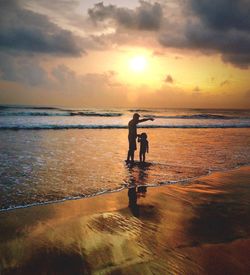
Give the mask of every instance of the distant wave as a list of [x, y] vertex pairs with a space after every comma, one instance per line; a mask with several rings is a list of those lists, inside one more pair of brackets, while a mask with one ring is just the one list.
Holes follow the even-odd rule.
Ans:
[[[132, 112], [152, 112], [152, 110], [148, 109], [130, 109], [127, 111]], [[155, 111], [155, 110], [154, 109], [154, 111]]]
[[[67, 115], [73, 115], [94, 116], [120, 116], [124, 114], [119, 112], [118, 111], [109, 109], [81, 108], [72, 108], [72, 109], [60, 107], [49, 107], [43, 106], [45, 107], [37, 106], [29, 106], [9, 105], [0, 105], [0, 115], [18, 116], [18, 115], [22, 116], [23, 115], [38, 115], [45, 116], [62, 115], [60, 116]], [[53, 111], [58, 111], [61, 113], [51, 112], [49, 114], [48, 110]], [[41, 112], [33, 111], [31, 110], [41, 110]], [[19, 110], [27, 110], [25, 111], [17, 111]], [[16, 109], [16, 112], [11, 110]], [[65, 113], [67, 114], [62, 114]]]
[[14, 105], [0, 105], [0, 109], [26, 109], [41, 110], [61, 110], [61, 108], [48, 106], [43, 106], [45, 107], [39, 106], [30, 106]]
[[[40, 111], [12, 111], [0, 110], [0, 116], [46, 116], [50, 117], [57, 116], [76, 116], [97, 117], [119, 117], [124, 115], [123, 113], [119, 112], [104, 112], [86, 111], [64, 110], [57, 109], [58, 112]], [[171, 116], [165, 115], [146, 115], [142, 116], [145, 118], [166, 119], [214, 119], [214, 120], [218, 119], [223, 120], [238, 119], [243, 120], [250, 119], [250, 117], [229, 116], [212, 114], [196, 114], [192, 115], [175, 115]]]
[[229, 119], [250, 119], [250, 117], [242, 117], [230, 116], [211, 114], [196, 114], [192, 115], [178, 115], [174, 116], [156, 115], [145, 115], [143, 116], [147, 118], [150, 117], [154, 118], [171, 119]]
[[[105, 112], [83, 111], [78, 111], [62, 110], [59, 112], [51, 112], [43, 111], [45, 112], [33, 111], [35, 112], [29, 111], [14, 112], [12, 111], [0, 111], [0, 116], [76, 116], [97, 117], [119, 117], [124, 115], [123, 113], [113, 112]], [[250, 117], [225, 116], [224, 115], [204, 114], [196, 114], [194, 115], [175, 115], [171, 116], [165, 115], [146, 115], [142, 116], [145, 118], [166, 119], [210, 119], [219, 120], [217, 119], [223, 120], [238, 119], [243, 120], [250, 119]]]
[[114, 112], [109, 113], [95, 112], [83, 112], [79, 111], [81, 112], [70, 112], [70, 115], [73, 116], [88, 116], [103, 117], [118, 117], [124, 115], [121, 113], [112, 113]]
[[0, 112], [0, 116], [81, 116], [100, 117], [118, 117], [124, 115], [121, 113], [117, 113], [113, 112], [107, 113], [109, 112], [103, 113], [105, 112], [88, 112], [78, 111], [74, 111], [68, 112], [70, 111], [54, 112], [30, 112], [26, 111], [22, 112], [12, 112], [7, 111], [3, 112]]
[[0, 116], [69, 116], [70, 114], [66, 112], [59, 113], [39, 112], [29, 112], [25, 111], [27, 112], [0, 112]]
[[[0, 124], [0, 130], [50, 130], [83, 129], [127, 129], [127, 125], [15, 125], [1, 126]], [[250, 128], [250, 123], [247, 123], [243, 124], [219, 124], [197, 125], [148, 125], [138, 126], [138, 128], [147, 129], [156, 129], [160, 128], [171, 129], [199, 129], [220, 128]]]

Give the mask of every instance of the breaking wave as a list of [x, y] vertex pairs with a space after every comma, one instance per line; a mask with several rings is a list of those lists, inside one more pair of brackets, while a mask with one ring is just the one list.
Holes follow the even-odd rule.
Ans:
[[[231, 115], [226, 116], [224, 115], [206, 114], [196, 114], [194, 115], [178, 115], [174, 116], [156, 115], [145, 115], [143, 116], [147, 118], [149, 117], [165, 119], [221, 119], [219, 120], [228, 119], [239, 119], [239, 117], [229, 116]], [[240, 119], [250, 119], [250, 117], [240, 117]]]
[[98, 117], [118, 117], [123, 115], [122, 113], [106, 112], [108, 113], [98, 112], [84, 112], [80, 111], [64, 112], [22, 112], [11, 112], [7, 111], [9, 112], [0, 112], [0, 116], [79, 116]]

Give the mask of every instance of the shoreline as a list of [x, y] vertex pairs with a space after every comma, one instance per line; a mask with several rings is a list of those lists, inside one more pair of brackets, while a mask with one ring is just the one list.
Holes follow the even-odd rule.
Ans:
[[[3, 213], [16, 210], [29, 208], [36, 207], [44, 206], [52, 204], [58, 204], [63, 203], [69, 201], [76, 201], [84, 199], [87, 199], [100, 196], [107, 195], [114, 193], [121, 192], [130, 188], [132, 188], [135, 186], [128, 186], [128, 184], [124, 183], [122, 187], [113, 190], [103, 191], [98, 192], [88, 195], [81, 195], [74, 197], [66, 197], [62, 199], [51, 201], [44, 202], [38, 203], [40, 202], [25, 205], [21, 205], [19, 206], [0, 209], [0, 213]], [[148, 188], [156, 188], [165, 186], [169, 186], [177, 184], [187, 184], [192, 182], [203, 178], [214, 174], [215, 173], [224, 173], [248, 167], [250, 170], [250, 163], [246, 164], [245, 164], [237, 166], [233, 168], [225, 168], [225, 169], [209, 171], [208, 173], [203, 175], [191, 178], [181, 180], [171, 181], [165, 183], [153, 184], [146, 184], [136, 185], [137, 187], [144, 186]], [[135, 161], [135, 163], [140, 163], [136, 161]]]
[[250, 265], [248, 258], [250, 251], [250, 223], [248, 219], [250, 211], [249, 207], [250, 195], [249, 185], [250, 181], [250, 167], [243, 167], [224, 172], [216, 172], [193, 181], [187, 184], [162, 185], [157, 188], [150, 188], [138, 190], [133, 189], [92, 197], [82, 200], [75, 200], [7, 211], [0, 213], [0, 266], [1, 274], [139, 274], [248, 274], [250, 270]]

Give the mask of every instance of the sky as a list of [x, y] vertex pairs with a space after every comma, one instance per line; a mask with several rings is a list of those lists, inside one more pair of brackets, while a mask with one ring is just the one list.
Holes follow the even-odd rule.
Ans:
[[178, 108], [250, 108], [250, 0], [160, 0], [156, 1], [116, 0], [103, 1], [83, 0], [0, 0], [0, 104], [14, 104], [48, 106], [83, 107], [155, 107]]

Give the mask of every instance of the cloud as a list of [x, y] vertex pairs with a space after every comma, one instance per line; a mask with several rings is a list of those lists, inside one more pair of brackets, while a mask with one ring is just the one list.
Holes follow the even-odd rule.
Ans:
[[110, 20], [117, 24], [118, 26], [127, 28], [128, 29], [136, 30], [151, 31], [158, 30], [160, 27], [163, 14], [162, 7], [158, 2], [153, 4], [149, 2], [144, 1], [140, 1], [140, 6], [133, 10], [131, 9], [118, 7], [114, 5], [107, 5], [105, 6], [102, 2], [95, 4], [93, 8], [88, 10], [88, 13], [91, 19], [95, 22], [101, 22], [105, 21]]
[[50, 10], [60, 13], [66, 14], [71, 13], [79, 6], [80, 2], [79, 0], [52, 0], [54, 1], [48, 0], [24, 0], [25, 2], [29, 2], [29, 5], [33, 3], [34, 3], [46, 9], [46, 10]]
[[39, 53], [79, 56], [83, 51], [78, 45], [77, 38], [69, 31], [63, 29], [49, 20], [47, 16], [39, 14], [30, 10], [21, 7], [17, 1], [13, 0], [2, 0], [0, 3], [0, 49], [7, 51], [18, 52]]
[[122, 84], [115, 79], [117, 74], [115, 71], [109, 71], [101, 73], [96, 73], [78, 74], [66, 66], [62, 64], [54, 68], [53, 68], [51, 73], [53, 77], [54, 82], [51, 90], [56, 91], [60, 91], [60, 97], [63, 105], [74, 106], [117, 106], [117, 104], [122, 104], [127, 101], [127, 91]]
[[183, 12], [183, 16], [184, 20], [179, 20], [181, 23], [172, 29], [165, 29], [160, 33], [159, 40], [160, 44], [166, 47], [170, 47], [203, 51], [203, 53], [221, 53], [223, 62], [228, 62], [240, 68], [248, 68], [250, 64], [250, 1], [246, 0], [187, 0], [188, 6], [186, 6], [189, 12]]
[[75, 72], [66, 66], [62, 64], [61, 64], [56, 67], [53, 68], [51, 72], [52, 76], [61, 84], [64, 85], [64, 84], [69, 82], [71, 83], [75, 81], [77, 77]]
[[24, 57], [13, 56], [6, 54], [0, 54], [0, 79], [13, 82], [18, 82], [32, 86], [47, 85], [49, 82], [49, 78], [47, 73], [42, 67], [36, 59], [31, 59]]
[[[88, 15], [97, 26], [102, 25], [104, 29], [110, 27], [114, 28], [113, 34], [101, 35], [99, 41], [108, 45], [134, 44], [142, 45], [144, 40], [144, 45], [155, 46], [154, 42], [158, 42], [162, 46], [170, 48], [198, 51], [204, 54], [220, 54], [224, 62], [230, 63], [239, 68], [246, 69], [250, 67], [250, 16], [250, 0], [196, 0], [174, 1], [159, 1], [158, 2], [140, 1], [137, 8], [131, 9], [114, 5], [106, 5], [101, 2], [94, 5], [94, 7], [88, 10]], [[144, 31], [151, 31], [146, 33], [146, 36]]]
[[249, 15], [250, 11], [250, 2], [247, 0], [236, 0], [238, 1], [232, 0], [190, 0], [190, 3], [193, 10], [201, 19], [204, 23], [206, 25], [213, 29], [220, 30], [224, 30], [222, 31], [233, 29], [244, 30], [249, 31], [250, 27], [250, 19]]
[[171, 84], [173, 84], [174, 81], [171, 75], [167, 75], [164, 81], [165, 82]]

